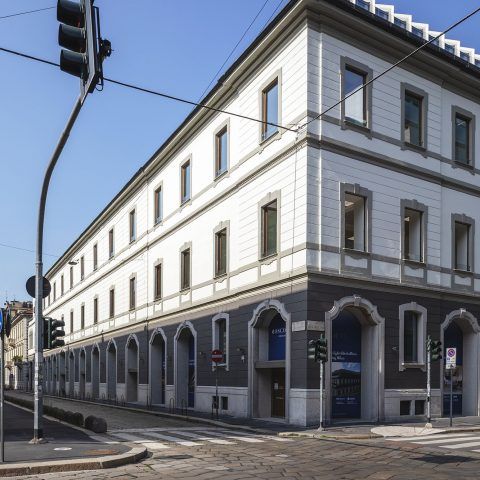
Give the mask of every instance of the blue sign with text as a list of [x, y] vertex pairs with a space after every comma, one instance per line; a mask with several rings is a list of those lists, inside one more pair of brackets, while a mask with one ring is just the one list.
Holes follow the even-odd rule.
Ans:
[[286, 331], [286, 326], [285, 322], [280, 315], [278, 315], [271, 320], [269, 327], [269, 349], [268, 360], [285, 360]]

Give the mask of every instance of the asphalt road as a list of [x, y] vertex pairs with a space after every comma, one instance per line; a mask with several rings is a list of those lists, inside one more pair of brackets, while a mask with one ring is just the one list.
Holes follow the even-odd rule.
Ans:
[[4, 418], [5, 422], [5, 462], [11, 463], [79, 458], [91, 457], [122, 453], [128, 450], [128, 446], [123, 444], [113, 445], [106, 445], [95, 440], [81, 431], [67, 426], [61, 423], [44, 419], [44, 435], [48, 443], [33, 446], [28, 443], [33, 437], [33, 413], [5, 402]]

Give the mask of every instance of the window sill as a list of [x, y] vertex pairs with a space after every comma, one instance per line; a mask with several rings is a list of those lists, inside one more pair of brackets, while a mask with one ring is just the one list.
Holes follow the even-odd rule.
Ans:
[[262, 150], [272, 142], [277, 139], [281, 138], [281, 134], [280, 130], [278, 130], [270, 135], [264, 139], [262, 133], [260, 135], [260, 140], [259, 145], [261, 149]]
[[156, 219], [154, 223], [154, 227], [156, 227], [160, 225], [162, 225], [163, 221], [163, 218], [158, 218], [160, 219]]
[[225, 177], [227, 176], [228, 170], [227, 168], [226, 170], [218, 172], [215, 172], [215, 176], [214, 180], [215, 182], [219, 181]]
[[474, 172], [474, 165], [471, 163], [467, 163], [457, 160], [453, 160], [452, 165], [455, 168], [460, 168], [465, 170], [473, 174]]
[[426, 156], [426, 152], [427, 150], [425, 146], [422, 146], [414, 144], [409, 143], [404, 141], [402, 144], [402, 150], [410, 150], [420, 153], [424, 156]]
[[189, 287], [185, 287], [180, 289], [180, 294], [185, 294], [190, 292], [191, 289], [190, 285]]
[[410, 267], [419, 269], [420, 268], [426, 268], [426, 262], [419, 260], [415, 260], [403, 258], [402, 260], [404, 264]]
[[370, 127], [362, 125], [353, 121], [344, 118], [341, 125], [342, 129], [349, 129], [365, 135], [369, 138], [371, 139], [372, 135]]
[[222, 273], [219, 273], [214, 276], [214, 280], [217, 281], [222, 281], [226, 278], [228, 273], [226, 272]]
[[453, 271], [454, 274], [459, 275], [465, 277], [473, 277], [474, 273], [473, 271], [469, 270], [465, 270], [454, 268]]
[[361, 257], [363, 258], [367, 258], [371, 256], [371, 253], [366, 251], [362, 250], [351, 249], [346, 247], [343, 247], [343, 253], [346, 254], [353, 256]]
[[183, 208], [188, 205], [191, 204], [191, 198], [187, 198], [187, 199], [181, 201], [180, 206], [180, 208]]
[[158, 296], [154, 297], [154, 302], [160, 302], [162, 300], [162, 296]]
[[278, 254], [276, 251], [275, 253], [267, 255], [261, 256], [259, 260], [262, 264], [265, 263], [271, 263], [277, 259], [278, 255]]

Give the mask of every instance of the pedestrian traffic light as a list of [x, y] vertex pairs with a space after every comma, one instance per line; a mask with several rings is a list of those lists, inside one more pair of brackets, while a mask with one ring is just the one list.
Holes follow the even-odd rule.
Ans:
[[109, 41], [101, 39], [100, 33], [98, 8], [93, 6], [94, 0], [58, 0], [57, 7], [57, 20], [61, 23], [59, 27], [58, 40], [59, 44], [62, 48], [60, 56], [60, 66], [61, 70], [80, 78], [82, 82], [82, 94], [91, 93], [102, 78], [102, 65], [103, 59], [111, 54], [111, 45]]
[[434, 361], [442, 359], [442, 342], [438, 340], [436, 341], [432, 340], [430, 336], [429, 336], [427, 340], [427, 351], [430, 352], [430, 356], [432, 361]]
[[317, 346], [316, 348], [317, 341], [315, 340], [310, 340], [308, 344], [307, 354], [307, 358], [310, 360], [317, 361], [316, 358], [316, 354]]
[[63, 338], [61, 338], [65, 336], [65, 332], [63, 329], [59, 329], [65, 325], [65, 323], [63, 320], [58, 320], [47, 317], [44, 320], [43, 341], [44, 349], [51, 349], [63, 346], [65, 345]]
[[328, 356], [327, 339], [322, 335], [318, 341], [317, 340], [318, 348], [318, 355], [319, 361], [324, 363], [328, 361]]

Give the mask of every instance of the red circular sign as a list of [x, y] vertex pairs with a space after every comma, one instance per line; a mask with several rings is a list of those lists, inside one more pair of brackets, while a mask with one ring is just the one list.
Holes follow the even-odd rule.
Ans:
[[223, 361], [223, 353], [221, 350], [215, 349], [217, 350], [213, 350], [211, 354], [212, 361], [215, 363], [219, 363]]

